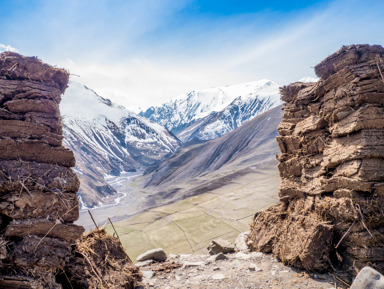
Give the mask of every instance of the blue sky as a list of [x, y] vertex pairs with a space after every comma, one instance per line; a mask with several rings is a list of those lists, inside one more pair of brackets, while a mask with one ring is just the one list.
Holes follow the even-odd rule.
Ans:
[[343, 45], [355, 43], [384, 44], [384, 1], [358, 0], [310, 1], [238, 1], [153, 0], [16, 0], [10, 1], [0, 0], [0, 49], [13, 48], [25, 55], [37, 56], [50, 64], [68, 68], [74, 79], [84, 83], [102, 95], [130, 108], [139, 105], [143, 107], [161, 103], [179, 94], [195, 89], [246, 82], [266, 78], [285, 85], [306, 76], [314, 76], [313, 66]]

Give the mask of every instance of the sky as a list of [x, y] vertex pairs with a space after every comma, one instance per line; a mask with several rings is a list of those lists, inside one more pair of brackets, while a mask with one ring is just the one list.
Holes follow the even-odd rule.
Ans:
[[176, 96], [193, 90], [248, 82], [266, 78], [283, 85], [293, 82], [305, 76], [315, 76], [312, 67], [344, 45], [364, 43], [384, 45], [384, 1], [362, 0], [289, 1], [193, 0], [0, 0], [0, 51], [13, 50], [28, 56], [36, 56], [49, 64], [68, 69], [73, 80], [83, 83], [101, 95], [132, 110], [161, 104]]

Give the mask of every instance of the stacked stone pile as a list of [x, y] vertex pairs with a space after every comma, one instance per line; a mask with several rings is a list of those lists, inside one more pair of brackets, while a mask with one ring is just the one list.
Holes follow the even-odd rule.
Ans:
[[56, 283], [55, 276], [59, 269], [63, 268], [71, 253], [71, 244], [82, 235], [84, 228], [72, 223], [79, 218], [79, 208], [76, 193], [79, 187], [79, 180], [71, 168], [76, 164], [72, 151], [62, 146], [62, 128], [59, 109], [61, 95], [67, 86], [68, 74], [65, 70], [54, 68], [33, 57], [24, 57], [12, 52], [0, 53], [0, 228], [0, 288], [62, 288]]
[[321, 79], [315, 83], [294, 83], [281, 89], [282, 98], [285, 102], [283, 119], [278, 129], [281, 136], [277, 138], [281, 152], [278, 156], [279, 163], [278, 167], [282, 178], [279, 193], [281, 203], [255, 215], [248, 241], [253, 249], [276, 254], [285, 263], [309, 270], [328, 270], [338, 265], [353, 271], [358, 270], [365, 265], [369, 265], [379, 270], [384, 271], [384, 80], [380, 74], [384, 69], [384, 48], [380, 46], [353, 45], [344, 47], [334, 54], [328, 57], [315, 67], [315, 72]]

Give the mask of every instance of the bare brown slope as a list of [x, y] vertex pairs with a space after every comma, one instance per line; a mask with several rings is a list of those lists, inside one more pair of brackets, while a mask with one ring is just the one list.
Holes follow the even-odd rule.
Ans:
[[277, 126], [281, 119], [281, 105], [257, 117], [230, 133], [221, 138], [183, 149], [172, 157], [151, 170], [147, 172], [152, 174], [151, 179], [147, 182], [146, 187], [151, 186], [158, 186], [165, 187], [190, 180], [198, 176], [204, 175], [219, 169], [226, 164], [232, 163], [241, 159], [241, 163], [246, 163], [255, 164], [274, 157], [278, 150], [275, 138], [277, 134]]

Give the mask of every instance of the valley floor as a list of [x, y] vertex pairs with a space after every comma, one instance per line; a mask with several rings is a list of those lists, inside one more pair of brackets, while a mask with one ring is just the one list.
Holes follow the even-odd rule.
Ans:
[[[233, 242], [238, 234], [248, 230], [255, 212], [262, 210], [277, 202], [277, 189], [279, 182], [279, 176], [275, 166], [268, 163], [254, 168], [253, 171], [220, 188], [214, 189], [208, 192], [166, 205], [150, 209], [132, 217], [113, 223], [128, 254], [134, 260], [139, 255], [147, 250], [159, 247], [163, 248], [167, 254], [207, 253], [207, 247], [212, 239], [220, 237]], [[108, 233], [113, 233], [112, 227], [107, 226]], [[96, 220], [99, 215], [95, 214]]]

